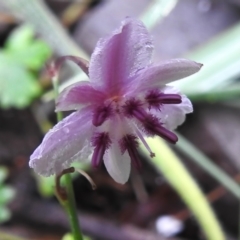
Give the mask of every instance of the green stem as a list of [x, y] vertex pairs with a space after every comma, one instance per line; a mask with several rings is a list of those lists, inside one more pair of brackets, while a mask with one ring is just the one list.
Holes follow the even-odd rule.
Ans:
[[[148, 137], [147, 141], [152, 150], [156, 155], [156, 157], [152, 158], [151, 161], [158, 170], [160, 170], [165, 177], [172, 186], [178, 193], [190, 209], [195, 216], [205, 234], [207, 240], [224, 240], [225, 238], [224, 234], [206, 198], [192, 177], [181, 162], [177, 157], [171, 150], [162, 140], [158, 138], [153, 139]], [[143, 146], [142, 149], [145, 154], [150, 154]]]
[[83, 237], [81, 232], [80, 225], [78, 220], [75, 201], [73, 188], [72, 183], [72, 181], [70, 173], [68, 173], [64, 175], [65, 186], [67, 193], [67, 201], [65, 201], [64, 200], [63, 205], [68, 215], [71, 227], [73, 238], [74, 236], [74, 240], [83, 240]]
[[[74, 240], [83, 240], [83, 237], [81, 232], [80, 225], [78, 220], [76, 206], [74, 197], [74, 193], [73, 189], [71, 176], [70, 173], [68, 173], [63, 176], [65, 181], [65, 187], [67, 194], [67, 200], [61, 201], [61, 199], [60, 198], [60, 202], [66, 211], [68, 215], [70, 223], [72, 233]], [[59, 91], [58, 81], [58, 77], [57, 75], [52, 79], [55, 95], [55, 99], [57, 98]], [[63, 117], [62, 112], [57, 112], [57, 120], [60, 121], [61, 121]]]

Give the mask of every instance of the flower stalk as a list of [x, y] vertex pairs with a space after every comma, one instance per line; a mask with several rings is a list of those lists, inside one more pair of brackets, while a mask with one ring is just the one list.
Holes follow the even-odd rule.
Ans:
[[[154, 139], [148, 138], [147, 141], [149, 145], [151, 145], [152, 150], [156, 153], [156, 157], [151, 159], [151, 161], [154, 165], [164, 176], [171, 185], [178, 193], [182, 199], [184, 201], [196, 218], [205, 235], [207, 240], [224, 240], [225, 236], [217, 219], [206, 198], [199, 188], [196, 183], [186, 169], [176, 156], [161, 139]], [[145, 154], [148, 154], [144, 147], [140, 146]]]
[[[58, 195], [58, 193], [56, 194], [59, 201], [65, 210], [68, 216], [72, 234], [74, 240], [83, 240], [83, 237], [78, 219], [74, 194], [71, 176], [70, 173], [67, 173], [63, 175], [65, 186], [66, 195], [66, 199], [61, 199], [61, 196]], [[55, 75], [52, 79], [54, 91], [55, 93], [55, 100], [57, 97], [59, 92], [58, 87], [58, 75]], [[63, 118], [62, 112], [57, 112], [57, 120], [58, 122], [62, 120]]]
[[71, 176], [70, 173], [68, 173], [63, 176], [64, 178], [65, 186], [67, 194], [67, 200], [63, 202], [62, 201], [62, 205], [65, 209], [68, 215], [69, 220], [73, 237], [74, 240], [83, 240], [82, 232], [81, 231], [80, 226], [77, 215], [76, 206], [75, 202], [73, 189]]

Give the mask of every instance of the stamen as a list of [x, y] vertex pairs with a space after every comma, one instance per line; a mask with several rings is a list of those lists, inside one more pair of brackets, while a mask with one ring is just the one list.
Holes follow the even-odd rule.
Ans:
[[102, 106], [97, 108], [96, 108], [94, 112], [92, 121], [93, 125], [97, 127], [103, 124], [111, 114], [112, 112], [112, 110], [110, 106]]
[[146, 119], [147, 114], [146, 112], [142, 107], [143, 104], [138, 100], [134, 99], [129, 99], [131, 100], [126, 101], [125, 105], [123, 106], [124, 112], [128, 117], [134, 117], [138, 119], [140, 121], [144, 121], [145, 117]]
[[150, 108], [151, 107], [160, 108], [161, 105], [164, 104], [180, 104], [182, 101], [181, 96], [178, 94], [166, 94], [161, 92], [157, 90], [152, 90], [146, 95], [145, 99], [148, 103]]
[[178, 139], [177, 135], [167, 129], [163, 127], [159, 120], [155, 117], [151, 115], [148, 115], [148, 116], [142, 124], [143, 124], [144, 128], [149, 134], [153, 135], [157, 135], [163, 138], [169, 142], [175, 144], [178, 140]]
[[139, 137], [143, 144], [150, 154], [151, 159], [152, 158], [155, 157], [155, 153], [153, 153], [151, 149], [145, 140], [141, 133], [137, 128], [136, 130], [137, 136]]
[[173, 144], [175, 144], [178, 140], [178, 139], [177, 135], [172, 132], [169, 130], [161, 126], [157, 127], [156, 128], [156, 134], [169, 142]]
[[102, 133], [96, 133], [93, 138], [92, 141], [94, 148], [95, 146], [92, 158], [92, 165], [94, 168], [98, 168], [102, 162], [103, 156], [106, 150], [110, 147], [111, 143], [111, 141], [109, 137], [109, 134], [105, 132], [100, 132]]
[[182, 101], [182, 99], [180, 95], [176, 94], [164, 94], [160, 95], [158, 99], [160, 103], [165, 104], [180, 104]]
[[[176, 143], [178, 139], [176, 135], [170, 131], [164, 128], [157, 118], [147, 113], [142, 106], [143, 105], [139, 100], [133, 99], [131, 99], [126, 102], [124, 106], [123, 105], [124, 112], [127, 116], [134, 117], [140, 121], [143, 125], [145, 130], [151, 135], [157, 135], [163, 138], [171, 143]], [[152, 93], [156, 95], [157, 91], [152, 91]], [[151, 153], [151, 156], [154, 156], [154, 153]]]
[[142, 165], [139, 159], [137, 149], [139, 144], [137, 140], [137, 137], [131, 134], [127, 134], [119, 142], [122, 153], [123, 153], [127, 150], [130, 157], [133, 165], [136, 169], [140, 169]]

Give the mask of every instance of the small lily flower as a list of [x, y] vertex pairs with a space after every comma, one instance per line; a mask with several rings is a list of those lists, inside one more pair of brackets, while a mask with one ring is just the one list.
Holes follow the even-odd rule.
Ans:
[[41, 144], [30, 157], [30, 166], [38, 173], [45, 176], [61, 173], [64, 169], [68, 168], [73, 161], [85, 161], [92, 154], [91, 159], [92, 167], [98, 168], [103, 161], [107, 170], [114, 180], [119, 183], [125, 183], [129, 178], [131, 162], [136, 169], [141, 167], [138, 154], [138, 147], [140, 140], [148, 150], [151, 157], [155, 157], [143, 136], [159, 136], [173, 144], [177, 142], [177, 136], [171, 131], [186, 120], [184, 115], [193, 111], [191, 101], [176, 89], [166, 84], [193, 74], [199, 71], [202, 65], [186, 59], [175, 59], [154, 64], [150, 63], [153, 49], [152, 41], [146, 29], [140, 21], [127, 17], [122, 23], [121, 27], [115, 31], [110, 36], [99, 41], [91, 57], [90, 64], [85, 60], [71, 56], [67, 56], [59, 58], [52, 69], [53, 74], [57, 73], [64, 60], [71, 60], [78, 64], [89, 77], [89, 81], [82, 81], [74, 84], [63, 90], [58, 97], [56, 105], [56, 111], [77, 110], [64, 119], [46, 134]]

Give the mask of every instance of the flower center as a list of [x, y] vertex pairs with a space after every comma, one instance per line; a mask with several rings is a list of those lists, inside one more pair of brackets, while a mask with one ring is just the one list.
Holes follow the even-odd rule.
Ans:
[[113, 96], [110, 100], [114, 102], [116, 102], [120, 101], [120, 96]]

